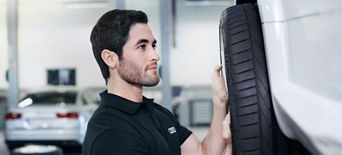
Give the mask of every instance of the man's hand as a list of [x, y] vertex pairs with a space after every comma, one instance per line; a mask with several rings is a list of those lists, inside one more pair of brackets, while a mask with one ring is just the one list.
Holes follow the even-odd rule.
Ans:
[[223, 127], [222, 131], [222, 135], [225, 140], [227, 144], [227, 145], [231, 145], [232, 143], [231, 137], [230, 122], [231, 122], [230, 119], [230, 113], [228, 113], [222, 123], [222, 127]]
[[228, 113], [222, 123], [222, 135], [225, 140], [227, 144], [227, 145], [224, 151], [223, 155], [232, 155], [232, 140], [230, 126], [230, 114]]
[[[212, 75], [212, 79], [213, 101], [213, 114], [210, 129], [207, 135], [202, 142], [199, 142], [197, 138], [193, 134], [187, 138], [187, 139], [181, 146], [182, 155], [183, 154], [206, 155], [221, 155], [225, 149], [231, 152], [231, 144], [228, 148], [227, 141], [222, 135], [223, 131], [221, 130], [228, 130], [226, 128], [222, 126], [226, 116], [227, 110], [228, 98], [228, 94], [225, 86], [225, 82], [223, 76], [219, 75], [223, 65], [218, 65], [220, 66], [215, 67], [214, 71]], [[230, 128], [229, 126], [229, 130], [230, 132]], [[230, 135], [229, 131], [228, 135]]]
[[223, 67], [222, 65], [218, 65], [220, 66], [216, 66], [212, 75], [212, 82], [213, 96], [214, 104], [217, 103], [221, 105], [226, 106], [226, 105], [228, 101], [228, 93], [225, 86], [225, 82], [223, 76], [220, 75], [220, 72]]

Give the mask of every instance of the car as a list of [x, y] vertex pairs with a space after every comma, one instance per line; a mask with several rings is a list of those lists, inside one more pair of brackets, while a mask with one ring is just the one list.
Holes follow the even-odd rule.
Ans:
[[25, 97], [21, 99], [19, 103], [14, 107], [10, 107], [5, 117], [5, 141], [9, 149], [10, 149], [27, 144], [48, 144], [66, 147], [78, 147], [82, 145], [86, 129], [87, 122], [97, 107], [96, 102], [92, 100], [92, 98], [88, 97], [85, 90], [81, 91], [76, 88], [70, 87], [51, 87], [42, 89], [30, 91]]
[[342, 154], [342, 121], [341, 117], [342, 109], [342, 74], [341, 70], [342, 62], [342, 22], [341, 18], [342, 8], [342, 0], [323, 0], [305, 1], [287, 0], [283, 1], [277, 0], [235, 0], [233, 6], [226, 9], [222, 12], [220, 23], [220, 54], [223, 67], [223, 74], [226, 80], [229, 95], [233, 149], [233, 154], [311, 154]]

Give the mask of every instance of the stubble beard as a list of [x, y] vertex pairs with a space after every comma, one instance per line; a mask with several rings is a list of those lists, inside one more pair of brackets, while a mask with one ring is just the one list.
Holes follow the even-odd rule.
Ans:
[[151, 87], [157, 85], [159, 82], [159, 78], [157, 74], [149, 76], [150, 75], [144, 74], [141, 72], [143, 71], [142, 67], [128, 60], [123, 58], [124, 59], [120, 60], [120, 65], [118, 69], [118, 73], [120, 77], [128, 83], [132, 84], [133, 85], [144, 86]]

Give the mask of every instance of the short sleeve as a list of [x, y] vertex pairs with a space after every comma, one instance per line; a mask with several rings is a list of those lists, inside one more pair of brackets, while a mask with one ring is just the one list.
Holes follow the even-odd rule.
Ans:
[[187, 138], [192, 134], [192, 131], [191, 131], [185, 127], [181, 125], [173, 114], [173, 112], [172, 114], [169, 110], [165, 109], [164, 109], [165, 111], [176, 125], [176, 127], [179, 137], [179, 144], [182, 145]]
[[179, 139], [181, 146], [184, 142], [192, 133], [190, 130], [183, 126], [178, 123], [179, 127], [178, 125]]
[[162, 111], [164, 115], [168, 116], [172, 121], [175, 124], [176, 128], [179, 138], [179, 143], [181, 146], [184, 142], [192, 133], [190, 130], [180, 124], [174, 115], [167, 109], [157, 104], [154, 104], [156, 108], [157, 108]]
[[122, 130], [107, 130], [98, 136], [93, 143], [91, 149], [91, 155], [122, 155], [127, 154], [142, 155], [146, 155], [150, 154], [148, 150], [148, 146], [139, 137]]

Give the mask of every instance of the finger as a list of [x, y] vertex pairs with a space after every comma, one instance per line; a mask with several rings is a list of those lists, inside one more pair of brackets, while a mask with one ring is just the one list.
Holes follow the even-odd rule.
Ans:
[[230, 112], [225, 116], [225, 120], [228, 120], [230, 123]]
[[222, 122], [224, 127], [229, 127], [230, 125], [230, 113], [228, 113], [225, 117], [223, 121]]
[[225, 119], [222, 123], [222, 135], [224, 139], [228, 139], [229, 137], [229, 122], [226, 120]]
[[229, 112], [224, 119], [225, 123], [226, 121], [227, 123], [230, 127], [230, 112]]
[[231, 136], [230, 125], [230, 116], [228, 113], [225, 118], [222, 122], [222, 137], [226, 140], [228, 141], [229, 140]]
[[223, 67], [221, 64], [219, 66], [218, 64], [215, 68], [215, 69], [218, 73]]
[[221, 69], [223, 67], [222, 64], [220, 64], [216, 66], [217, 69]]
[[220, 72], [223, 67], [222, 65], [218, 65], [216, 66], [215, 66], [213, 75], [220, 76]]

